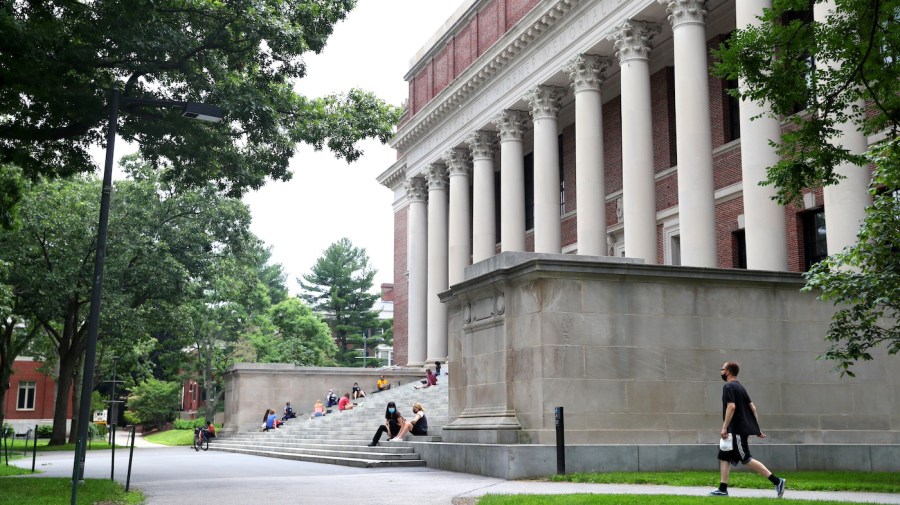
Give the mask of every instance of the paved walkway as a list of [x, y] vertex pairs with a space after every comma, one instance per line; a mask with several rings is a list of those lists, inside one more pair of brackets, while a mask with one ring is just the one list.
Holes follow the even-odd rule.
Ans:
[[[257, 505], [263, 503], [305, 502], [307, 498], [327, 498], [328, 505], [395, 505], [399, 503], [414, 503], [418, 505], [469, 505], [485, 494], [568, 494], [573, 493], [706, 495], [712, 488], [696, 488], [638, 485], [611, 485], [513, 481], [424, 468], [396, 469], [392, 468], [364, 469], [267, 458], [214, 451], [198, 452], [186, 447], [163, 447], [138, 439], [143, 447], [135, 448], [131, 482], [131, 486], [144, 492], [150, 505], [197, 504]], [[852, 501], [900, 505], [900, 495], [865, 493], [809, 492], [791, 491], [789, 479], [785, 499]], [[30, 478], [71, 476], [73, 452], [49, 452], [38, 455], [37, 466], [43, 473]], [[110, 452], [88, 451], [85, 474], [89, 478], [110, 478]], [[125, 483], [128, 461], [128, 450], [116, 450], [116, 480]], [[733, 489], [731, 495], [737, 497], [774, 497], [774, 491]], [[30, 461], [18, 460], [17, 465], [30, 467]]]

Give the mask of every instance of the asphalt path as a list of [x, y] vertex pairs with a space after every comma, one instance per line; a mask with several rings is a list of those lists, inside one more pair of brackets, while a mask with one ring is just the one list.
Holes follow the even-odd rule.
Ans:
[[[706, 495], [712, 488], [556, 483], [533, 481], [514, 481], [425, 468], [355, 468], [261, 457], [214, 451], [198, 452], [186, 447], [163, 447], [144, 442], [134, 450], [131, 486], [144, 492], [148, 505], [205, 505], [258, 505], [262, 503], [326, 503], [330, 505], [395, 505], [402, 503], [421, 505], [469, 505], [485, 494], [560, 494], [581, 493], [653, 495], [657, 494]], [[853, 501], [858, 502], [900, 504], [900, 495], [866, 493], [809, 492], [791, 491], [789, 476], [785, 499]], [[42, 473], [22, 478], [67, 477], [72, 474], [73, 452], [46, 452], [38, 455], [37, 467]], [[88, 451], [85, 478], [110, 478], [110, 451]], [[129, 451], [120, 448], [116, 453], [115, 479], [125, 484]], [[732, 497], [774, 497], [774, 490], [729, 489]], [[31, 459], [14, 461], [17, 465], [30, 468]]]

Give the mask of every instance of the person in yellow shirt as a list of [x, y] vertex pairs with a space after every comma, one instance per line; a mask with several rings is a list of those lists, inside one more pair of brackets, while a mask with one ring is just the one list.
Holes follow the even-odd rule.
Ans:
[[376, 384], [378, 391], [383, 391], [389, 389], [390, 389], [390, 383], [385, 379], [384, 375], [382, 375]]

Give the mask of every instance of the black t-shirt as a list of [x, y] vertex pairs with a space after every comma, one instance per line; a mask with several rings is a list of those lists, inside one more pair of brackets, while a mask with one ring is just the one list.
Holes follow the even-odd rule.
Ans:
[[728, 403], [735, 403], [735, 410], [732, 419], [728, 427], [728, 432], [740, 435], [759, 435], [761, 431], [754, 415], [750, 407], [751, 400], [746, 390], [740, 382], [736, 381], [729, 381], [723, 387], [723, 393], [722, 397], [723, 407], [723, 420]]

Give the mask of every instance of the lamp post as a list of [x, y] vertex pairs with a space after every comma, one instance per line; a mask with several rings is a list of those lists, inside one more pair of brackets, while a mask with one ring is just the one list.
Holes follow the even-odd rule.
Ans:
[[136, 107], [145, 106], [181, 109], [184, 117], [213, 122], [220, 122], [224, 114], [221, 109], [212, 105], [189, 102], [121, 97], [118, 89], [114, 87], [111, 91], [109, 122], [97, 237], [97, 242], [88, 326], [88, 334], [86, 343], [80, 402], [78, 412], [78, 424], [72, 480], [71, 505], [76, 505], [78, 484], [82, 480], [86, 453], [86, 444], [90, 414], [92, 385], [95, 366], [100, 314], [103, 273], [106, 249], [109, 210], [112, 187], [112, 172], [114, 157], [114, 147], [120, 103]]

